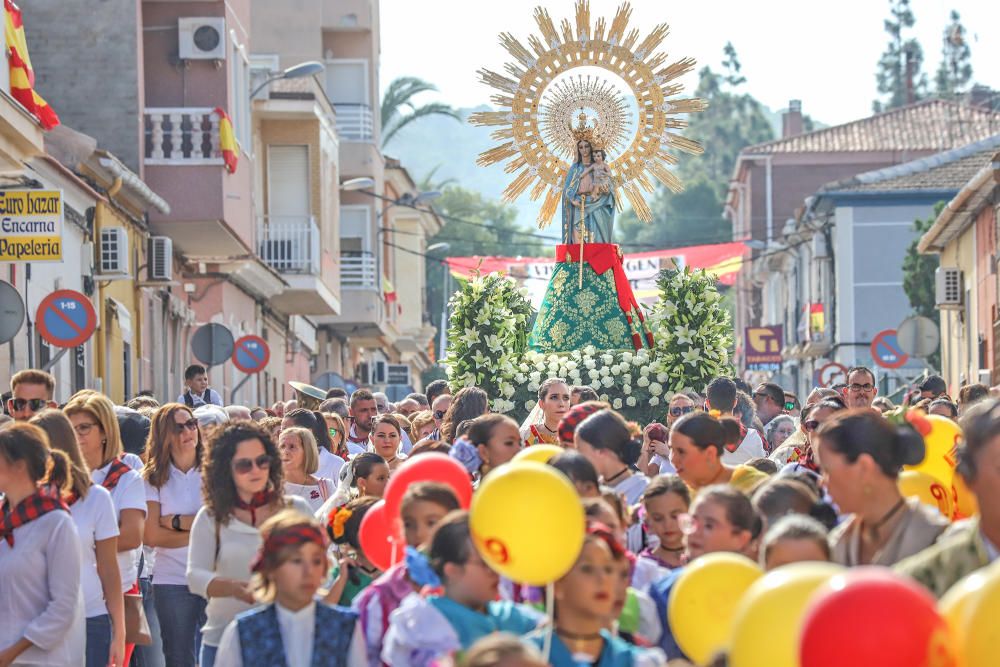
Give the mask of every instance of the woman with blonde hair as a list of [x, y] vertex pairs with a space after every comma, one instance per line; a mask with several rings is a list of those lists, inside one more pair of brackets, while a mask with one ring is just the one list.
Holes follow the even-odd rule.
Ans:
[[153, 416], [145, 451], [146, 461], [143, 471], [148, 511], [145, 523], [144, 540], [146, 545], [154, 548], [153, 570], [153, 598], [159, 623], [164, 655], [167, 665], [194, 667], [197, 660], [196, 649], [197, 637], [205, 618], [205, 600], [187, 589], [186, 568], [192, 523], [202, 504], [201, 488], [202, 484], [201, 465], [204, 449], [197, 421], [189, 407], [179, 403], [168, 403], [159, 408]]
[[303, 427], [291, 427], [282, 430], [277, 442], [285, 477], [285, 493], [303, 498], [315, 512], [335, 492], [335, 484], [329, 479], [314, 476], [319, 469], [319, 453], [315, 438], [310, 430]]
[[[92, 481], [108, 490], [115, 505], [119, 525], [118, 558], [123, 593], [139, 595], [138, 566], [142, 543], [144, 522], [147, 509], [145, 489], [141, 476], [122, 460], [123, 451], [118, 421], [111, 400], [98, 392], [80, 392], [62, 409], [72, 424], [82, 456], [91, 472]], [[134, 645], [126, 644], [124, 663], [129, 662]]]
[[86, 667], [104, 667], [109, 664], [122, 665], [124, 660], [125, 644], [124, 600], [121, 591], [121, 577], [117, 560], [118, 520], [110, 493], [102, 487], [93, 483], [77, 443], [71, 423], [63, 413], [55, 409], [44, 409], [29, 421], [45, 431], [52, 449], [62, 451], [69, 460], [69, 488], [63, 498], [75, 523], [81, 549], [80, 589], [85, 608], [86, 630], [85, 659]]

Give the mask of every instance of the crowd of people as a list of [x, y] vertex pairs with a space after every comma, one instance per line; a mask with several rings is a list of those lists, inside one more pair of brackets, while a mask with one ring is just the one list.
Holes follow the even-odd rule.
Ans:
[[[672, 395], [660, 422], [635, 425], [592, 392], [552, 377], [539, 384], [537, 408], [523, 425], [489, 410], [490, 397], [479, 387], [451, 388], [440, 380], [394, 404], [379, 392], [331, 390], [316, 411], [289, 401], [266, 407], [223, 405], [201, 366], [187, 370], [185, 391], [172, 403], [143, 394], [120, 406], [96, 391], [81, 391], [59, 407], [52, 376], [30, 368], [14, 374], [0, 427], [0, 665], [162, 666], [317, 665], [357, 666], [459, 664], [477, 667], [689, 664], [668, 614], [669, 598], [684, 570], [707, 553], [740, 553], [770, 570], [805, 560], [893, 568], [940, 596], [959, 579], [999, 558], [1000, 529], [1000, 403], [984, 385], [964, 386], [953, 402], [941, 377], [931, 376], [905, 398], [906, 408], [959, 421], [964, 434], [957, 450], [957, 475], [978, 502], [978, 515], [957, 521], [899, 490], [898, 475], [925, 457], [924, 439], [908, 422], [888, 418], [895, 405], [879, 396], [874, 372], [853, 367], [844, 386], [815, 389], [802, 401], [772, 382], [752, 388], [739, 379], [716, 377], [704, 389]], [[552, 447], [547, 464], [573, 484], [587, 521], [584, 542], [573, 566], [546, 590], [501, 577], [484, 558], [459, 491], [441, 479], [409, 483], [396, 503], [384, 502], [389, 482], [422, 454], [444, 454], [461, 464], [476, 489], [529, 447]], [[384, 509], [403, 541], [389, 563], [366, 547], [366, 532]]]

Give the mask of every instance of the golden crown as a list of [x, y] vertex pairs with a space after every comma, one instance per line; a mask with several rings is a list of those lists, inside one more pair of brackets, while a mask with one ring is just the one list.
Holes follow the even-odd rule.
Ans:
[[577, 144], [581, 141], [585, 140], [590, 143], [592, 150], [603, 150], [603, 142], [597, 131], [596, 126], [587, 124], [587, 115], [582, 109], [578, 116], [578, 123], [576, 127], [569, 123], [569, 130], [573, 136], [574, 140]]

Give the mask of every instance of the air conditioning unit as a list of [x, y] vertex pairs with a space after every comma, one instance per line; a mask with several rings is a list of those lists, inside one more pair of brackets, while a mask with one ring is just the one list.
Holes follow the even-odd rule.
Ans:
[[387, 384], [392, 385], [411, 386], [411, 370], [409, 366], [404, 364], [387, 364]]
[[225, 60], [226, 54], [225, 21], [224, 17], [180, 17], [178, 21], [178, 48], [179, 58], [183, 60]]
[[129, 278], [129, 266], [128, 262], [129, 244], [126, 230], [121, 227], [102, 228], [100, 234], [99, 257], [98, 261], [99, 275], [94, 277], [100, 280], [108, 280]]
[[154, 281], [171, 281], [173, 277], [172, 274], [172, 238], [164, 236], [153, 236], [150, 240], [150, 244], [148, 262], [149, 280]]
[[963, 304], [962, 270], [955, 268], [938, 267], [935, 272], [935, 303], [939, 309], [960, 309]]

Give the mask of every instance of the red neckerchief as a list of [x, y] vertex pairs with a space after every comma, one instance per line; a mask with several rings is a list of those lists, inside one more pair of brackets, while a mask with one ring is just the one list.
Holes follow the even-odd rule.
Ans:
[[797, 447], [793, 448], [793, 457], [798, 464], [812, 471], [819, 473], [819, 468], [814, 459], [812, 447], [807, 447], [804, 451]]
[[741, 446], [747, 435], [748, 431], [746, 427], [740, 422], [738, 422], [740, 431], [739, 441], [735, 443], [729, 443], [724, 446], [727, 452], [732, 453], [736, 451]]
[[115, 489], [122, 476], [132, 469], [119, 458], [115, 458], [111, 463], [106, 476], [101, 485], [110, 492]]
[[274, 494], [270, 491], [266, 490], [254, 494], [248, 504], [237, 496], [235, 506], [240, 509], [248, 511], [251, 516], [251, 524], [256, 527], [256, 509], [268, 505], [272, 500]]
[[58, 498], [39, 491], [24, 499], [11, 511], [9, 507], [9, 503], [5, 500], [0, 517], [0, 538], [5, 539], [10, 547], [14, 546], [14, 530], [52, 511], [60, 510], [68, 511], [67, 506]]
[[352, 424], [349, 430], [347, 435], [348, 441], [357, 444], [367, 444], [369, 437], [368, 435], [361, 437], [355, 437], [356, 430], [355, 428], [356, 424]]
[[67, 507], [70, 507], [76, 503], [80, 499], [80, 495], [74, 490], [64, 496], [63, 501]]

